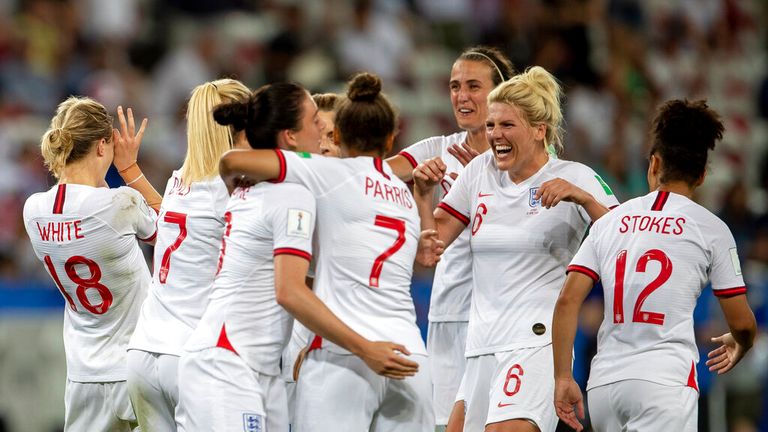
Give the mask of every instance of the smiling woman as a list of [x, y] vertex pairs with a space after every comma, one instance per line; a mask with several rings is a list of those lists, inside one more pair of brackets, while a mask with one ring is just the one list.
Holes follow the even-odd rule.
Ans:
[[[566, 267], [578, 248], [589, 224], [607, 212], [609, 207], [618, 204], [609, 188], [604, 187], [594, 171], [581, 164], [550, 157], [548, 148], [560, 145], [562, 116], [560, 105], [561, 89], [553, 76], [542, 67], [534, 67], [501, 84], [488, 95], [489, 107], [486, 128], [492, 150], [472, 159], [433, 215], [431, 205], [434, 188], [446, 174], [446, 164], [439, 158], [426, 161], [414, 171], [415, 197], [424, 229], [437, 229], [440, 240], [450, 245], [471, 224], [469, 239], [474, 287], [466, 350], [467, 363], [460, 391], [467, 406], [464, 431], [486, 430], [554, 431], [558, 420], [550, 400], [554, 388], [551, 337], [552, 314], [559, 290], [564, 280]], [[448, 430], [458, 426], [452, 417]]]
[[[453, 64], [448, 85], [452, 109], [458, 126], [462, 131], [450, 135], [430, 137], [413, 144], [388, 161], [396, 175], [406, 182], [412, 180], [413, 169], [422, 161], [441, 156], [447, 165], [449, 174], [441, 181], [438, 193], [440, 200], [447, 194], [456, 178], [472, 158], [488, 150], [485, 123], [488, 113], [486, 98], [493, 88], [514, 75], [514, 69], [509, 59], [497, 48], [483, 46], [477, 46], [466, 49]], [[471, 263], [467, 258], [469, 251], [469, 232], [459, 237], [443, 256], [435, 271], [430, 303], [427, 345], [431, 367], [442, 372], [433, 376], [434, 386], [433, 392], [436, 424], [442, 426], [447, 424], [450, 416], [456, 417], [458, 421], [463, 422], [464, 403], [456, 403], [459, 384], [464, 371], [465, 363], [464, 351], [470, 308], [472, 285]]]

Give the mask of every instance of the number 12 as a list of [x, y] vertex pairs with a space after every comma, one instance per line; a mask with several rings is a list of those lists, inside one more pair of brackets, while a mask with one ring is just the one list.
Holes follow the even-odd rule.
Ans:
[[[657, 249], [653, 249], [645, 252], [639, 259], [634, 271], [643, 273], [645, 272], [649, 261], [658, 261], [661, 265], [660, 272], [657, 277], [644, 288], [640, 293], [634, 306], [632, 322], [660, 325], [663, 325], [665, 316], [663, 313], [643, 311], [641, 307], [650, 294], [663, 285], [670, 277], [673, 269], [672, 262], [663, 251]], [[624, 307], [623, 303], [624, 287], [624, 283], [626, 268], [627, 250], [622, 250], [618, 255], [616, 261], [616, 268], [614, 292], [613, 313], [613, 323], [620, 324], [624, 323]]]

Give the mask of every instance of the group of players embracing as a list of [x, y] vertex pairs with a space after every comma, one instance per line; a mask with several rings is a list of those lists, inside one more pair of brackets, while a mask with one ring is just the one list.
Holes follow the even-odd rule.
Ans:
[[[64, 332], [68, 376], [65, 399], [65, 431], [357, 431], [555, 431], [559, 418], [579, 431], [584, 413], [582, 394], [570, 371], [579, 307], [596, 282], [602, 282], [606, 310], [587, 388], [592, 427], [597, 431], [696, 430], [698, 392], [692, 311], [708, 281], [720, 302], [731, 332], [719, 337], [707, 363], [717, 374], [729, 371], [751, 346], [756, 332], [732, 234], [723, 222], [691, 199], [705, 178], [708, 152], [724, 134], [718, 115], [702, 101], [671, 100], [658, 109], [650, 134], [649, 194], [620, 205], [609, 186], [587, 165], [559, 159], [563, 137], [562, 90], [555, 77], [538, 65], [516, 74], [510, 61], [496, 48], [479, 46], [465, 50], [452, 65], [448, 88], [459, 133], [420, 140], [390, 159], [398, 118], [377, 76], [363, 72], [350, 79], [345, 95], [314, 95], [294, 83], [271, 83], [253, 91], [232, 78], [207, 82], [193, 89], [187, 108], [187, 155], [180, 169], [173, 172], [161, 197], [147, 180], [136, 162], [147, 119], [137, 127], [131, 109], [118, 108], [118, 130], [104, 106], [89, 98], [71, 97], [60, 104], [41, 143], [43, 158], [59, 184], [27, 199], [23, 220], [35, 251], [66, 300]], [[410, 291], [414, 262], [435, 267], [426, 347], [420, 335]], [[128, 186], [109, 189], [103, 178], [113, 164]], [[153, 272], [145, 263], [138, 241], [154, 244]]]

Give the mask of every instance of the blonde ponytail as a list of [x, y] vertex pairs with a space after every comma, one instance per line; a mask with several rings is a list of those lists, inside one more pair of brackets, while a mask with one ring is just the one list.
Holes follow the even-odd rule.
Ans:
[[231, 102], [246, 101], [251, 93], [249, 89], [239, 81], [231, 79], [222, 79], [198, 85], [192, 92], [188, 105], [187, 116], [187, 153], [181, 169], [182, 182], [186, 185], [218, 175], [218, 166], [221, 155], [232, 147], [235, 131], [231, 128], [217, 124], [213, 117], [213, 108], [220, 104]]

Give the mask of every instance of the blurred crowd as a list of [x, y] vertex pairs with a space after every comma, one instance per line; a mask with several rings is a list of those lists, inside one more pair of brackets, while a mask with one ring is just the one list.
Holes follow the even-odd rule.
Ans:
[[[32, 252], [23, 229], [21, 213], [26, 197], [55, 183], [43, 167], [38, 142], [58, 103], [69, 94], [90, 95], [111, 109], [130, 106], [138, 116], [150, 118], [140, 163], [151, 182], [161, 191], [172, 169], [180, 166], [186, 144], [183, 106], [193, 86], [223, 76], [238, 78], [251, 87], [278, 80], [296, 80], [313, 91], [340, 91], [351, 73], [365, 69], [380, 75], [402, 118], [397, 143], [401, 148], [425, 137], [455, 131], [447, 84], [452, 61], [463, 48], [480, 43], [494, 45], [508, 53], [518, 70], [537, 64], [553, 72], [567, 88], [565, 158], [582, 162], [598, 171], [622, 201], [646, 192], [647, 130], [655, 106], [670, 98], [705, 98], [723, 117], [728, 132], [714, 155], [699, 202], [722, 217], [735, 234], [752, 305], [757, 312], [763, 340], [746, 360], [755, 364], [728, 378], [710, 383], [705, 369], [700, 369], [704, 407], [710, 387], [722, 386], [729, 430], [757, 430], [765, 419], [768, 348], [765, 340], [768, 327], [768, 54], [768, 3], [760, 0], [320, 0], [0, 0], [0, 216], [0, 289], [13, 290], [41, 284], [55, 289]], [[714, 296], [704, 293], [698, 313], [702, 350], [706, 352], [709, 337], [726, 331]], [[597, 297], [582, 319], [585, 352], [595, 348], [590, 342], [603, 315]]]

